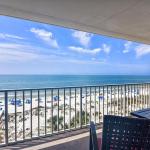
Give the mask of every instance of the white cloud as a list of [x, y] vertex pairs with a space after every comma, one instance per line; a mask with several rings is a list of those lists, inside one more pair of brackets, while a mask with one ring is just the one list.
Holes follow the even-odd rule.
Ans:
[[109, 53], [111, 49], [110, 46], [109, 46], [106, 44], [102, 44], [102, 47], [100, 48], [91, 49], [90, 50], [89, 45], [91, 41], [91, 37], [92, 39], [93, 34], [81, 31], [74, 31], [72, 35], [74, 37], [77, 39], [78, 39], [79, 43], [83, 46], [84, 46], [84, 48], [82, 47], [70, 46], [69, 49], [70, 49], [77, 52], [82, 53], [92, 54], [96, 54], [100, 52], [101, 51], [102, 51], [107, 54]]
[[6, 63], [16, 63], [21, 65], [21, 63], [26, 63], [30, 64], [37, 63], [55, 63], [53, 62], [60, 63], [66, 63], [83, 64], [99, 64], [104, 63], [104, 60], [83, 60], [76, 58], [66, 56], [57, 54], [58, 53], [41, 54], [40, 51], [45, 51], [45, 50], [49, 51], [49, 49], [43, 49], [40, 47], [33, 46], [29, 45], [22, 44], [6, 43], [0, 43], [0, 60], [1, 64]]
[[59, 59], [65, 57], [65, 55], [63, 52], [62, 55], [59, 51], [57, 52], [47, 49], [41, 47], [35, 46], [24, 44], [6, 43], [0, 43], [0, 62], [13, 62], [39, 62], [52, 61], [56, 61], [54, 60]]
[[124, 45], [124, 48], [123, 53], [128, 53], [130, 50], [130, 46], [131, 48], [132, 42], [131, 41], [127, 41]]
[[110, 46], [109, 46], [105, 44], [103, 44], [101, 48], [89, 49], [81, 47], [71, 46], [67, 47], [71, 50], [79, 53], [89, 54], [93, 55], [97, 54], [102, 51], [107, 54], [109, 53], [111, 49]]
[[150, 45], [142, 44], [139, 45], [135, 47], [136, 56], [139, 57], [143, 56], [144, 55], [150, 54]]
[[111, 47], [105, 44], [102, 45], [102, 50], [107, 54], [109, 54], [111, 49]]
[[76, 52], [81, 53], [92, 54], [96, 54], [100, 52], [101, 50], [101, 48], [91, 49], [86, 49], [81, 47], [69, 46], [69, 49]]
[[[49, 49], [44, 48], [36, 46], [28, 45], [25, 43], [18, 44], [12, 43], [0, 43], [0, 62], [2, 63], [9, 62], [13, 63], [15, 62], [20, 63], [25, 62], [30, 63], [30, 62], [34, 63], [38, 62], [65, 62], [68, 58], [69, 55], [61, 50], [54, 51]], [[72, 59], [71, 56], [70, 59]]]
[[6, 62], [19, 61], [20, 62], [32, 60], [39, 58], [37, 54], [33, 52], [33, 48], [30, 46], [23, 45], [19, 44], [7, 43], [0, 43], [0, 62]]
[[91, 41], [91, 39], [93, 35], [93, 34], [81, 31], [74, 31], [72, 35], [73, 37], [77, 39], [82, 46], [87, 47], [88, 47]]
[[36, 36], [44, 41], [52, 47], [54, 48], [58, 48], [59, 47], [57, 42], [55, 38], [54, 40], [53, 33], [48, 31], [47, 31], [43, 29], [33, 28], [31, 28], [30, 31], [31, 32], [35, 34]]
[[25, 38], [19, 36], [10, 34], [0, 33], [0, 38], [3, 39], [7, 39], [11, 38], [12, 39], [16, 39], [21, 40]]
[[[150, 53], [150, 45], [143, 44], [139, 44], [138, 46], [133, 47], [134, 52], [135, 50], [136, 56], [137, 58], [142, 57], [140, 56], [146, 55]], [[129, 53], [131, 51], [131, 47], [132, 43], [131, 41], [127, 41], [124, 45], [125, 49], [124, 48], [123, 53]]]
[[89, 64], [87, 65], [92, 64], [94, 65], [95, 64], [106, 64], [106, 60], [105, 59], [103, 60], [95, 60], [97, 59], [91, 60], [85, 60], [73, 59], [69, 59], [65, 61], [68, 62], [78, 64]]

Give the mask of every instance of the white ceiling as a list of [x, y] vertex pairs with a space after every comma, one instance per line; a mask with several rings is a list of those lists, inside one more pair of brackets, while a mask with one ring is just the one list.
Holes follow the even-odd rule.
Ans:
[[66, 27], [73, 28], [85, 31], [111, 36], [126, 39], [145, 43], [150, 44], [150, 0], [0, 0], [0, 14], [22, 18], [46, 23], [58, 25]]

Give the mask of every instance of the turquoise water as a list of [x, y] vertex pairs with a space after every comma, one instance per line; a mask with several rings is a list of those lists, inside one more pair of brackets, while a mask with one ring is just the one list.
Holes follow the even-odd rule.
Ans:
[[122, 75], [0, 75], [0, 89], [10, 89], [29, 88], [36, 88], [51, 87], [55, 87], [74, 86], [93, 85], [112, 84], [132, 83], [139, 83], [146, 82], [150, 82], [150, 75], [148, 76], [140, 76]]

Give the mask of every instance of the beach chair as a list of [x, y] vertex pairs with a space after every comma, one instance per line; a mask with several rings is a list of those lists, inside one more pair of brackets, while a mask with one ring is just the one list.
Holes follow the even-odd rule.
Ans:
[[107, 115], [105, 116], [104, 117], [103, 125], [102, 144], [102, 149], [100, 150], [150, 150], [150, 120], [146, 119], [133, 118], [117, 116]]

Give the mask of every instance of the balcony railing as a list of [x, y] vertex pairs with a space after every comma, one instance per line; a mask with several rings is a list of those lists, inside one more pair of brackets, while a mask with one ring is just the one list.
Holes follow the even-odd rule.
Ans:
[[126, 116], [130, 115], [130, 112], [144, 108], [150, 107], [150, 83], [143, 83], [141, 84], [135, 84], [113, 85], [90, 86], [74, 87], [53, 88], [31, 89], [7, 90], [1, 90], [0, 93], [0, 142], [1, 146], [9, 145], [9, 144], [32, 139], [39, 137], [48, 136], [66, 131], [78, 129], [85, 127], [89, 125], [90, 121], [94, 121], [97, 125], [103, 122], [103, 115], [108, 114]]

